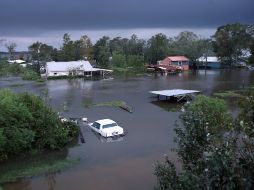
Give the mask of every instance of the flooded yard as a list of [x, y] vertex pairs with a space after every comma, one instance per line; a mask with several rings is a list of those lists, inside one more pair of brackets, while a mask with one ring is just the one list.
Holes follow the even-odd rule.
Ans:
[[[50, 173], [30, 178], [20, 179], [15, 182], [9, 183], [1, 184], [4, 190], [43, 190], [47, 189], [54, 190], [66, 190], [73, 189], [77, 190], [90, 189], [102, 190], [113, 189], [152, 189], [156, 183], [156, 179], [153, 174], [156, 161], [162, 160], [166, 153], [170, 158], [176, 159], [175, 155], [169, 151], [174, 147], [174, 127], [179, 115], [179, 110], [181, 106], [162, 101], [158, 102], [156, 97], [148, 92], [153, 90], [176, 89], [189, 89], [201, 91], [205, 95], [211, 95], [215, 92], [240, 89], [249, 85], [254, 85], [254, 72], [243, 70], [209, 70], [206, 72], [201, 70], [196, 72], [185, 72], [178, 75], [160, 76], [148, 76], [125, 78], [117, 78], [109, 80], [88, 80], [84, 79], [68, 80], [51, 80], [43, 84], [32, 82], [25, 82], [16, 77], [10, 78], [1, 78], [0, 85], [1, 88], [9, 88], [14, 91], [19, 92], [27, 91], [36, 94], [41, 95], [49, 105], [66, 117], [87, 117], [89, 123], [99, 119], [109, 118], [114, 120], [129, 133], [117, 141], [106, 142], [88, 128], [83, 128], [85, 143], [79, 142], [66, 150], [65, 156], [72, 159], [80, 159], [80, 161], [72, 167], [61, 172], [55, 173]], [[117, 107], [104, 106], [92, 106], [95, 104], [113, 101], [123, 101], [133, 107], [133, 114]], [[234, 102], [230, 102], [230, 106], [234, 111]]]

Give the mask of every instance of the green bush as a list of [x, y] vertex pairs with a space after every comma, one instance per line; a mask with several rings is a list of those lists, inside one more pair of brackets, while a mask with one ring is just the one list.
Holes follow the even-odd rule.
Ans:
[[7, 127], [4, 131], [4, 134], [7, 140], [6, 145], [7, 148], [6, 149], [7, 155], [17, 155], [22, 153], [23, 151], [30, 150], [32, 146], [32, 144], [34, 140], [35, 133], [31, 130], [24, 128], [11, 127]]
[[50, 149], [61, 149], [72, 139], [77, 136], [78, 132], [78, 128], [75, 124], [71, 123], [62, 123], [59, 118], [56, 112], [54, 112], [51, 108], [46, 106], [40, 98], [36, 96], [27, 94], [28, 93], [15, 94], [7, 90], [0, 90], [0, 151], [1, 153], [0, 160], [6, 159], [12, 156], [17, 155], [30, 150], [34, 148], [37, 149], [41, 149], [45, 148]]
[[23, 80], [39, 80], [40, 78], [40, 76], [35, 71], [28, 69], [23, 69], [21, 73], [21, 76]]
[[25, 68], [21, 66], [18, 64], [10, 64], [6, 61], [0, 61], [0, 76], [16, 75], [20, 75], [21, 76], [23, 80], [39, 80], [40, 78], [40, 77], [37, 72], [36, 72], [30, 68]]
[[203, 96], [198, 96], [192, 104], [188, 104], [184, 107], [186, 111], [180, 116], [183, 122], [184, 128], [180, 127], [176, 128], [177, 139], [176, 140], [179, 146], [178, 154], [182, 157], [184, 162], [191, 162], [195, 163], [197, 160], [209, 146], [209, 145], [215, 143], [219, 142], [225, 131], [231, 130], [233, 121], [231, 116], [226, 106], [225, 101], [215, 98], [211, 98]]
[[19, 75], [17, 74], [21, 73], [22, 67], [20, 65], [16, 64], [9, 64], [6, 60], [2, 60], [1, 62], [0, 60], [0, 76], [16, 75]]
[[[185, 107], [185, 112], [180, 115], [183, 122], [183, 127], [177, 126], [176, 131], [177, 139], [176, 137], [177, 147], [176, 151], [181, 163], [181, 169], [177, 170], [175, 164], [167, 158], [161, 163], [157, 163], [155, 170], [158, 182], [157, 189], [175, 189], [179, 190], [190, 189], [252, 189], [254, 185], [254, 142], [252, 134], [249, 130], [254, 128], [252, 121], [254, 108], [253, 103], [248, 102], [248, 107], [244, 102], [239, 118], [233, 121], [229, 113], [224, 101], [217, 99], [199, 96], [194, 102]], [[248, 100], [253, 100], [252, 96], [248, 96]], [[246, 123], [248, 126], [248, 130], [246, 130]]]

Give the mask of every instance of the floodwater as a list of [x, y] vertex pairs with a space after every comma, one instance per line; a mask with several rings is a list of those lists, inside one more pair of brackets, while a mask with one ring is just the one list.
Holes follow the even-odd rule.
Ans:
[[[116, 189], [120, 190], [139, 189], [143, 189], [147, 190], [152, 189], [156, 183], [156, 177], [153, 175], [155, 162], [163, 160], [166, 153], [171, 158], [176, 160], [175, 154], [169, 151], [175, 146], [174, 141], [174, 127], [179, 115], [179, 106], [163, 101], [157, 103], [157, 98], [148, 93], [153, 90], [174, 89], [190, 89], [202, 91], [203, 94], [210, 95], [215, 92], [240, 89], [254, 83], [254, 72], [243, 70], [209, 70], [206, 72], [201, 70], [194, 73], [192, 71], [179, 74], [180, 75], [158, 76], [143, 76], [127, 78], [121, 78], [109, 80], [86, 80], [82, 79], [72, 80], [53, 80], [49, 81], [44, 85], [39, 85], [32, 82], [27, 82], [23, 85], [14, 87], [13, 83], [22, 82], [17, 78], [5, 78], [0, 81], [0, 88], [7, 87], [17, 92], [27, 91], [40, 95], [51, 105], [64, 116], [69, 117], [87, 117], [89, 122], [100, 119], [106, 118], [110, 118], [118, 122], [118, 124], [128, 131], [127, 135], [115, 141], [110, 140], [107, 142], [87, 128], [83, 128], [85, 143], [78, 142], [77, 144], [69, 148], [66, 153], [67, 157], [73, 159], [80, 158], [80, 162], [72, 167], [61, 172], [42, 175], [30, 178], [20, 179], [15, 182], [2, 184], [3, 190], [12, 190], [16, 189], [21, 190], [66, 190], [73, 189], [77, 190], [90, 189], [102, 190]], [[116, 101], [118, 100], [125, 101], [128, 105], [133, 107], [133, 113], [129, 113], [124, 110], [113, 107], [96, 107], [90, 105], [103, 102]], [[234, 107], [234, 102], [230, 102], [230, 107]]]

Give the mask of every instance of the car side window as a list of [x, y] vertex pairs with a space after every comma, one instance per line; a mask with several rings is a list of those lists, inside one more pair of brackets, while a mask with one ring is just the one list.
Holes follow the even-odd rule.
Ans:
[[93, 128], [94, 127], [98, 129], [100, 129], [100, 124], [96, 122], [94, 122], [93, 124]]

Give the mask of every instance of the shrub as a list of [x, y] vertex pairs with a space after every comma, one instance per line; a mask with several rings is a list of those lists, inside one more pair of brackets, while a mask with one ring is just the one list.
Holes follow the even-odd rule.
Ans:
[[28, 69], [23, 69], [21, 73], [21, 76], [23, 80], [39, 80], [40, 78], [40, 76], [35, 71]]
[[71, 140], [78, 135], [78, 129], [76, 125], [72, 123], [62, 123], [59, 118], [56, 112], [54, 112], [51, 108], [46, 106], [42, 100], [38, 97], [27, 93], [15, 94], [7, 90], [0, 90], [0, 154], [1, 152], [0, 160], [6, 159], [11, 156], [20, 154], [29, 150], [33, 148], [40, 149], [44, 148], [51, 149], [61, 149]]

